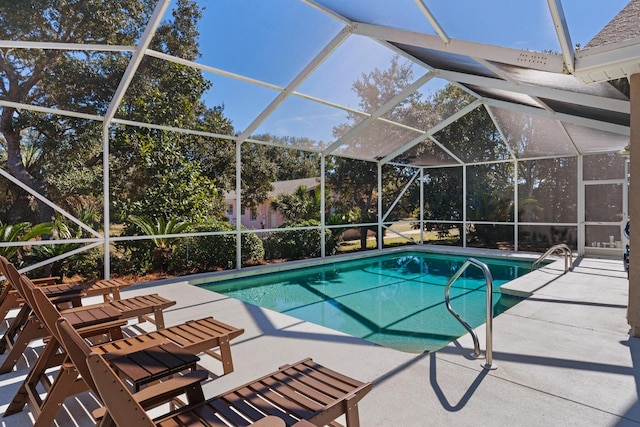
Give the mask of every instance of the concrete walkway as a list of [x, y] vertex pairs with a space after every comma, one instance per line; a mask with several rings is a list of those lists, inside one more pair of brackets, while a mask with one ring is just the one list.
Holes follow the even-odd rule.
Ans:
[[[231, 324], [245, 328], [246, 332], [232, 343], [235, 371], [224, 377], [219, 363], [208, 356], [202, 356], [202, 366], [216, 374], [205, 386], [205, 395], [211, 396], [274, 370], [279, 366], [308, 357], [358, 379], [375, 383], [373, 389], [360, 404], [361, 426], [613, 426], [640, 425], [639, 385], [640, 339], [630, 338], [625, 317], [628, 285], [621, 261], [580, 259], [573, 271], [561, 275], [561, 261], [508, 284], [511, 292], [532, 292], [531, 297], [494, 319], [493, 352], [494, 370], [483, 369], [484, 360], [471, 358], [472, 339], [466, 336], [439, 351], [428, 354], [409, 354], [377, 346], [341, 333], [216, 294], [182, 282], [162, 282], [137, 285], [122, 296], [154, 292], [179, 303], [165, 312], [168, 325], [209, 315]], [[57, 418], [59, 425], [93, 425], [88, 413], [98, 405], [92, 395], [86, 393], [68, 401]], [[28, 369], [27, 364], [35, 356], [31, 353], [13, 372], [0, 377], [0, 410], [4, 411]], [[0, 420], [2, 426], [32, 425], [26, 408], [22, 413]], [[483, 325], [478, 330], [482, 351], [486, 348]]]

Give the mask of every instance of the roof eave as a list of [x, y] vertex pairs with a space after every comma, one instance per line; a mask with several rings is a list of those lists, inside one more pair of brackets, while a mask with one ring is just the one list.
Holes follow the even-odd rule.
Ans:
[[583, 82], [588, 83], [608, 81], [620, 78], [628, 77], [634, 74], [640, 73], [640, 37], [621, 42], [609, 44], [593, 48], [586, 49], [576, 53], [575, 70], [575, 76]]

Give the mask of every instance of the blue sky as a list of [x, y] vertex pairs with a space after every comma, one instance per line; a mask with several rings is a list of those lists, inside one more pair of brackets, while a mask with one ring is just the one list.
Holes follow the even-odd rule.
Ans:
[[[201, 63], [282, 87], [288, 84], [343, 27], [342, 23], [299, 0], [199, 0], [205, 8], [200, 30]], [[515, 1], [511, 0], [428, 0], [424, 1], [450, 37], [520, 49], [561, 51], [550, 17], [546, 0]], [[351, 89], [352, 83], [364, 73], [387, 68], [394, 53], [374, 42], [358, 36], [351, 36], [298, 90], [304, 93], [357, 109], [359, 101]], [[343, 111], [292, 97], [256, 131], [330, 141], [333, 126], [346, 122], [346, 115]], [[215, 85], [204, 97], [209, 106], [224, 104], [226, 116], [230, 118], [239, 133], [278, 95], [276, 91], [210, 73], [204, 74]], [[347, 14], [355, 14], [377, 24], [436, 34], [412, 0], [319, 0], [324, 4]], [[563, 0], [563, 7], [573, 44], [584, 45], [627, 4], [628, 0]], [[422, 89], [423, 94], [438, 90], [445, 82], [434, 80]], [[414, 65], [414, 77], [418, 79], [425, 71]]]

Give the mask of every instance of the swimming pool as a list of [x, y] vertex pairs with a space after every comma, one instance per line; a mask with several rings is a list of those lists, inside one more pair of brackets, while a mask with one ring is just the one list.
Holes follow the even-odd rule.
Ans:
[[[467, 332], [447, 310], [444, 301], [444, 289], [447, 282], [469, 256], [430, 253], [417, 251], [388, 254], [348, 261], [335, 262], [283, 272], [262, 274], [243, 278], [206, 283], [198, 286], [253, 304], [267, 308], [359, 337], [377, 344], [407, 352], [423, 352], [438, 349]], [[452, 286], [450, 292], [452, 307], [474, 328], [485, 323], [486, 301], [485, 279], [480, 269], [470, 267]], [[500, 293], [499, 286], [529, 272], [532, 261], [511, 259], [474, 257], [488, 265], [494, 280], [494, 317], [523, 300], [520, 298]]]

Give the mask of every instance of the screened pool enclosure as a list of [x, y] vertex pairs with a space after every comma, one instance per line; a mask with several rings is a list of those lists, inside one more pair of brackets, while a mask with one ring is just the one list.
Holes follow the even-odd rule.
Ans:
[[[553, 244], [566, 243], [579, 254], [620, 257], [626, 242], [623, 230], [629, 216], [631, 98], [636, 88], [630, 76], [640, 71], [640, 2], [568, 2], [559, 0], [467, 2], [453, 10], [453, 3], [424, 0], [300, 0], [200, 1], [197, 44], [187, 49], [182, 41], [191, 36], [181, 25], [193, 17], [184, 12], [191, 2], [162, 0], [123, 17], [120, 2], [100, 6], [100, 18], [79, 6], [71, 21], [54, 9], [35, 9], [39, 19], [31, 19], [6, 5], [0, 6], [1, 96], [3, 124], [1, 183], [3, 194], [2, 223], [36, 222], [40, 211], [49, 210], [77, 233], [54, 233], [49, 240], [30, 242], [33, 247], [59, 245], [46, 256], [22, 260], [27, 270], [92, 250], [101, 252], [99, 266], [109, 278], [117, 252], [123, 245], [171, 239], [228, 237], [226, 251], [235, 253], [221, 268], [242, 268], [244, 241], [253, 236], [265, 241], [290, 229], [316, 232], [317, 239], [304, 242], [311, 257], [333, 255], [351, 232], [359, 249], [427, 243], [543, 252]], [[314, 221], [276, 223], [275, 209], [259, 210], [270, 199], [265, 183], [303, 178], [316, 180]], [[185, 197], [180, 208], [216, 211], [230, 220], [228, 228], [162, 229], [145, 233], [129, 224], [129, 215], [172, 218], [182, 191], [198, 192], [198, 200]], [[166, 99], [168, 91], [199, 84], [200, 99]], [[85, 30], [87, 20], [101, 21], [103, 33]], [[25, 242], [3, 241], [0, 248], [20, 248]], [[89, 204], [94, 209], [92, 221], [81, 214]], [[253, 216], [254, 226], [242, 226], [242, 216]], [[182, 111], [190, 110], [196, 119], [188, 121]]]

